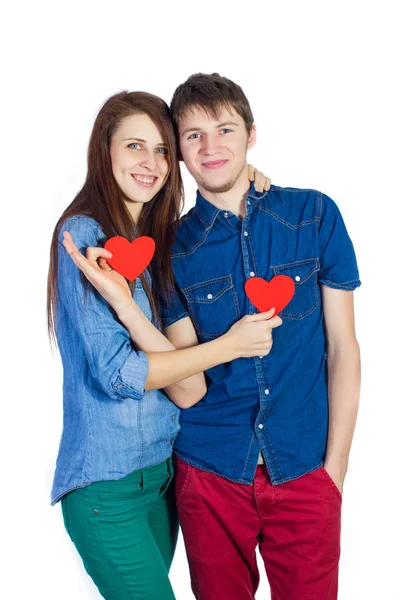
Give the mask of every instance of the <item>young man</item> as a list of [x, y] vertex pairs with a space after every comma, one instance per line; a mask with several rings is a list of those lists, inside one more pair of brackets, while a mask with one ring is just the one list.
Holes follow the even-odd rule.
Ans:
[[281, 273], [294, 279], [296, 295], [280, 314], [284, 324], [273, 332], [274, 344], [267, 358], [241, 359], [207, 370], [208, 390], [203, 400], [181, 413], [181, 432], [174, 444], [177, 458], [176, 497], [190, 567], [193, 592], [199, 600], [245, 600], [254, 598], [259, 580], [255, 551], [259, 547], [269, 580], [273, 600], [332, 600], [337, 598], [338, 565], [340, 550], [341, 495], [357, 413], [360, 381], [360, 357], [354, 329], [353, 291], [360, 283], [354, 251], [338, 208], [331, 199], [318, 191], [272, 187], [268, 192], [258, 193], [248, 184], [246, 152], [256, 143], [256, 132], [250, 106], [240, 86], [218, 75], [194, 75], [176, 89], [171, 106], [179, 137], [181, 155], [199, 188], [195, 207], [182, 219], [172, 257], [177, 289], [173, 302], [162, 310], [166, 334], [177, 348], [213, 340], [245, 314], [257, 312], [243, 291], [246, 280], [255, 276], [268, 280]]

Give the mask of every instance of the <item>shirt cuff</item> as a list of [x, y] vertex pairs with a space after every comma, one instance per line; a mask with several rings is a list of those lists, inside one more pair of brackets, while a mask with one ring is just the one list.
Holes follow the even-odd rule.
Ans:
[[129, 397], [136, 400], [141, 400], [146, 392], [144, 387], [148, 375], [149, 365], [147, 355], [142, 351], [132, 351], [119, 371], [119, 375], [118, 376], [113, 384], [113, 388], [116, 393], [123, 397]]
[[181, 313], [177, 315], [169, 317], [163, 318], [162, 317], [162, 322], [163, 328], [169, 327], [169, 326], [182, 319], [189, 316], [188, 310], [187, 312], [186, 310]]
[[341, 283], [334, 282], [326, 279], [319, 279], [319, 283], [335, 289], [345, 290], [350, 291], [354, 291], [357, 287], [361, 286], [361, 281], [358, 279], [345, 282]]

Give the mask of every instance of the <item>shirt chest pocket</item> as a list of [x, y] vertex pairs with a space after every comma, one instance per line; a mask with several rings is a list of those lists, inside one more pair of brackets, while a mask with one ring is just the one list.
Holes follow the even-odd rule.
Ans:
[[215, 338], [225, 333], [239, 318], [239, 308], [236, 294], [231, 276], [228, 275], [195, 284], [182, 290], [186, 300], [189, 311], [197, 332], [201, 338], [208, 340]]
[[318, 272], [320, 268], [318, 259], [313, 258], [300, 261], [279, 265], [272, 267], [275, 275], [285, 275], [291, 277], [295, 284], [295, 293], [292, 299], [285, 309], [280, 312], [280, 316], [284, 318], [297, 320], [302, 319], [310, 314], [316, 309], [319, 304], [319, 289], [317, 279]]

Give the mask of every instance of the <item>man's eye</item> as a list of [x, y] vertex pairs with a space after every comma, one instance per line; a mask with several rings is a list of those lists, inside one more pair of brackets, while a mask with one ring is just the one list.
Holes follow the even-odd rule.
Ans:
[[138, 143], [132, 143], [128, 145], [129, 148], [136, 149], [140, 149], [140, 144]]
[[228, 133], [234, 131], [228, 128], [224, 128], [220, 131], [223, 133]]
[[200, 133], [194, 133], [190, 135], [189, 138], [190, 139], [198, 139], [200, 137]]

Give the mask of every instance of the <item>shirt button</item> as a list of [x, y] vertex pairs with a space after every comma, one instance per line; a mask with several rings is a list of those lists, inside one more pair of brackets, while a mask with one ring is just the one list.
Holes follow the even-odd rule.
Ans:
[[295, 281], [299, 282], [301, 279], [301, 277], [297, 275], [296, 277], [295, 275]]
[[244, 236], [248, 236], [248, 232], [246, 230], [244, 233]]
[[94, 509], [94, 514], [98, 514], [98, 510], [96, 509]]
[[123, 385], [122, 387], [122, 384], [118, 384], [117, 387], [118, 389], [122, 389]]
[[172, 416], [172, 420], [176, 419], [175, 418], [175, 416]]
[[248, 205], [252, 204], [251, 203], [248, 199], [247, 204]]
[[229, 216], [227, 211], [226, 213], [225, 211], [224, 216], [226, 218]]
[[212, 299], [213, 297], [213, 295], [212, 294], [208, 294], [207, 297], [207, 299]]
[[253, 278], [255, 274], [252, 270], [250, 273], [251, 278], [252, 276]]
[[261, 422], [258, 426], [259, 429], [263, 429], [263, 425]]
[[266, 395], [269, 395], [270, 392], [269, 389], [266, 389], [265, 392]]

